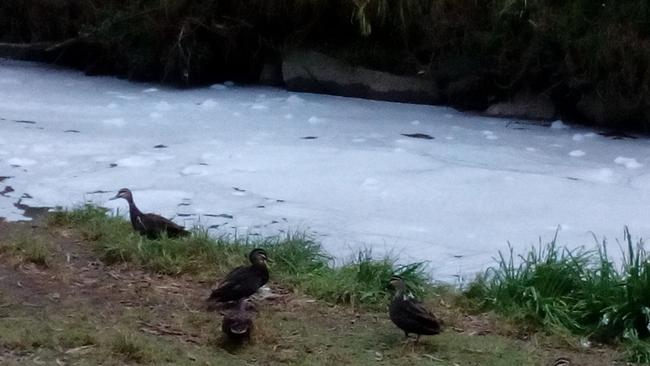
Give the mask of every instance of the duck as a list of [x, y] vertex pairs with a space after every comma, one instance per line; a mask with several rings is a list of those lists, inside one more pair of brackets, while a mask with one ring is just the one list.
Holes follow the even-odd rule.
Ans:
[[168, 219], [156, 214], [150, 213], [142, 213], [134, 203], [132, 192], [126, 188], [122, 188], [118, 192], [111, 200], [122, 198], [128, 202], [129, 208], [130, 220], [134, 230], [150, 239], [159, 239], [164, 231], [168, 237], [173, 238], [190, 235], [190, 232], [183, 227], [175, 223]]
[[253, 329], [253, 323], [255, 307], [248, 299], [240, 299], [235, 309], [233, 309], [225, 313], [223, 318], [221, 330], [230, 340], [237, 340], [250, 339], [250, 336]]
[[264, 249], [257, 248], [252, 250], [249, 254], [249, 259], [251, 265], [238, 267], [229, 272], [226, 276], [210, 294], [208, 301], [222, 303], [237, 301], [250, 296], [257, 292], [257, 290], [268, 282], [269, 274], [267, 263], [269, 260], [267, 253]]
[[389, 307], [389, 316], [392, 322], [405, 333], [406, 338], [409, 339], [409, 333], [417, 334], [415, 342], [417, 344], [421, 335], [435, 335], [441, 333], [441, 324], [439, 320], [417, 300], [412, 297], [407, 291], [405, 281], [399, 276], [395, 275], [390, 278], [389, 283], [396, 291]]

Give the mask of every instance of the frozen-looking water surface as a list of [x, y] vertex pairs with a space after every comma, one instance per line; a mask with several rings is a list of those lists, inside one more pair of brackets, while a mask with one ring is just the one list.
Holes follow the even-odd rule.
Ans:
[[590, 231], [612, 239], [621, 236], [623, 225], [629, 225], [636, 236], [650, 235], [650, 145], [646, 138], [617, 140], [555, 122], [551, 128], [518, 121], [484, 118], [444, 108], [285, 92], [279, 89], [225, 85], [189, 90], [177, 90], [60, 70], [41, 65], [0, 60], [0, 216], [12, 220], [23, 219], [23, 212], [14, 205], [72, 207], [88, 200], [124, 212], [127, 202], [106, 200], [122, 187], [130, 187], [141, 210], [163, 214], [188, 227], [198, 223], [221, 233], [244, 232], [266, 234], [306, 228], [314, 232], [329, 252], [343, 258], [360, 247], [372, 247], [377, 254], [390, 250], [408, 260], [428, 260], [436, 278], [450, 280], [453, 276], [471, 274], [491, 263], [491, 257], [510, 242], [520, 251], [541, 240], [550, 240], [559, 224], [561, 242], [573, 246], [594, 244]]

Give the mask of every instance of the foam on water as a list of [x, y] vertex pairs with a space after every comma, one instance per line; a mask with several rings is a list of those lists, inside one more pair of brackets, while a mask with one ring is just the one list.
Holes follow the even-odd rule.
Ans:
[[0, 178], [0, 216], [13, 220], [24, 218], [16, 203], [34, 206], [74, 206], [89, 201], [126, 213], [125, 201], [107, 201], [121, 187], [130, 187], [141, 210], [163, 214], [186, 226], [202, 225], [216, 234], [243, 232], [276, 234], [298, 229], [309, 229], [331, 254], [344, 259], [357, 249], [372, 247], [375, 253], [392, 252], [408, 260], [429, 260], [435, 277], [448, 280], [472, 274], [491, 263], [491, 258], [511, 242], [518, 252], [541, 240], [550, 240], [559, 226], [561, 242], [572, 246], [593, 245], [591, 231], [611, 239], [621, 236], [623, 226], [628, 224], [636, 235], [649, 236], [650, 178], [650, 145], [645, 138], [617, 140], [597, 135], [594, 131], [554, 122], [551, 128], [527, 122], [524, 129], [509, 128], [513, 121], [485, 118], [443, 108], [289, 92], [277, 89], [220, 84], [207, 88], [178, 91], [103, 77], [93, 77], [36, 64], [0, 61]]

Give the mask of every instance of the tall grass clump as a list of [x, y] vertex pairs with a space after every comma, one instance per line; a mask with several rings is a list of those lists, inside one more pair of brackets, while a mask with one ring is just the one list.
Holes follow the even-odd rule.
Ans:
[[340, 265], [334, 265], [333, 260], [308, 233], [294, 233], [265, 237], [228, 235], [213, 237], [206, 230], [194, 228], [190, 237], [174, 238], [163, 237], [157, 240], [147, 239], [134, 232], [129, 222], [118, 216], [109, 215], [105, 210], [90, 205], [67, 211], [60, 210], [49, 215], [48, 224], [54, 228], [64, 226], [72, 227], [86, 240], [90, 242], [103, 261], [109, 264], [122, 263], [133, 263], [151, 271], [171, 275], [189, 274], [208, 280], [215, 280], [237, 266], [248, 263], [247, 254], [254, 248], [260, 247], [266, 249], [272, 261], [270, 268], [272, 279], [302, 290], [308, 294], [331, 302], [356, 306], [378, 307], [386, 302], [389, 295], [387, 284], [391, 276], [396, 273], [402, 275], [413, 292], [420, 295], [428, 288], [428, 279], [423, 263], [400, 265], [397, 259], [387, 256], [376, 260], [368, 249], [361, 251], [355, 259]]
[[511, 247], [508, 254], [499, 253], [496, 266], [490, 268], [477, 279], [467, 290], [466, 295], [477, 302], [481, 308], [497, 311], [518, 321], [523, 321], [547, 328], [561, 328], [600, 342], [622, 342], [628, 345], [629, 358], [635, 360], [650, 361], [650, 343], [646, 342], [650, 334], [650, 265], [643, 241], [634, 242], [626, 227], [623, 242], [619, 244], [621, 256], [617, 258], [610, 257], [606, 240], [595, 250], [578, 249], [574, 251], [557, 245], [557, 235], [550, 243], [533, 248], [525, 255], [515, 255]]
[[306, 292], [335, 303], [348, 304], [354, 306], [369, 306], [385, 304], [390, 296], [390, 291], [387, 285], [392, 275], [397, 274], [403, 277], [409, 288], [416, 296], [422, 296], [426, 288], [430, 287], [425, 267], [424, 262], [404, 265], [398, 264], [398, 259], [389, 255], [378, 258], [373, 257], [371, 250], [361, 250], [353, 260], [347, 262], [340, 266], [325, 267], [319, 272], [309, 275], [302, 281]]

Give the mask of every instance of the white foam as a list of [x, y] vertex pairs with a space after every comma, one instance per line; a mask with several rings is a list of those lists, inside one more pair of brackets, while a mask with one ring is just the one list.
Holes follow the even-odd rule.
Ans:
[[631, 158], [619, 156], [613, 161], [617, 164], [619, 164], [624, 166], [629, 169], [637, 169], [643, 167], [643, 164], [639, 163], [635, 158]]
[[[376, 255], [392, 251], [407, 261], [428, 261], [436, 279], [451, 280], [457, 275], [470, 276], [491, 263], [493, 257], [510, 242], [518, 253], [539, 241], [551, 241], [558, 224], [562, 225], [559, 241], [572, 247], [593, 245], [590, 230], [611, 240], [621, 237], [623, 226], [628, 224], [635, 235], [650, 237], [647, 210], [650, 204], [650, 167], [645, 162], [650, 154], [650, 145], [646, 138], [616, 140], [599, 137], [587, 128], [552, 129], [529, 123], [526, 130], [507, 128], [508, 120], [486, 118], [438, 107], [296, 93], [265, 87], [202, 88], [142, 94], [149, 86], [106, 77], [86, 77], [82, 73], [48, 68], [41, 65], [3, 61], [0, 65], [0, 76], [21, 81], [10, 88], [0, 88], [0, 109], [6, 119], [37, 121], [37, 125], [3, 122], [0, 140], [0, 176], [12, 176], [1, 183], [16, 189], [6, 197], [0, 197], [0, 216], [14, 220], [22, 217], [14, 205], [21, 198], [26, 205], [72, 207], [88, 200], [126, 213], [125, 201], [106, 201], [121, 187], [131, 187], [142, 211], [159, 213], [185, 225], [221, 225], [214, 235], [251, 231], [262, 234], [281, 234], [280, 230], [309, 229], [335, 258], [346, 258], [357, 249], [371, 247]], [[437, 137], [433, 141], [403, 137], [402, 133], [422, 133]], [[102, 121], [123, 118], [125, 129]], [[219, 114], [203, 110], [212, 99]], [[118, 96], [140, 96], [138, 101], [119, 101]], [[579, 148], [586, 158], [570, 157]], [[498, 142], [486, 142], [488, 136], [498, 137]], [[269, 109], [251, 110], [256, 103]], [[225, 213], [234, 218], [217, 217]]]
[[108, 119], [102, 120], [102, 124], [103, 122], [104, 124], [117, 127], [121, 127], [125, 125], [125, 122], [123, 118], [110, 118], [112, 119]]
[[569, 127], [561, 121], [559, 120], [552, 122], [550, 126], [551, 129], [568, 129]]
[[7, 160], [7, 162], [9, 165], [26, 167], [24, 166], [31, 166], [37, 164], [37, 161], [35, 160], [30, 159], [26, 158], [15, 157]]

